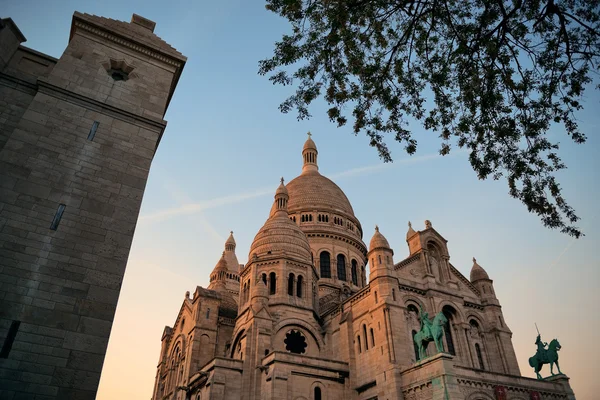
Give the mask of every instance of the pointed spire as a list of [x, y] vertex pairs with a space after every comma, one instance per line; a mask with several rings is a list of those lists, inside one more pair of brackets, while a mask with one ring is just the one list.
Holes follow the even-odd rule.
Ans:
[[470, 274], [470, 278], [471, 282], [474, 282], [483, 279], [490, 280], [489, 276], [485, 270], [478, 264], [474, 256], [473, 259], [473, 265]]
[[318, 170], [317, 157], [318, 153], [317, 148], [315, 142], [311, 139], [312, 134], [308, 131], [308, 137], [303, 147], [302, 153], [303, 157], [303, 164], [302, 173], [313, 172], [317, 172]]
[[408, 223], [408, 230], [406, 236], [407, 241], [410, 237], [411, 237], [416, 233], [412, 227], [412, 225], [410, 221]]

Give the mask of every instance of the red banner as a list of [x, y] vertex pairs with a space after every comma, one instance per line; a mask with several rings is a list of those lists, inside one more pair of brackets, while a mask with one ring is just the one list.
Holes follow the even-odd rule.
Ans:
[[530, 400], [540, 400], [542, 399], [540, 393], [535, 391], [531, 391], [530, 394]]
[[507, 391], [506, 387], [502, 386], [496, 386], [494, 390], [495, 392], [496, 400], [507, 400]]

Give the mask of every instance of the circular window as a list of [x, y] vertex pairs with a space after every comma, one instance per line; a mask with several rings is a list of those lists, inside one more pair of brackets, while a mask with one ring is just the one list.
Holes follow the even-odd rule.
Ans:
[[286, 345], [286, 350], [292, 353], [300, 354], [304, 354], [307, 346], [306, 339], [299, 330], [292, 330], [285, 334], [287, 335], [284, 341]]

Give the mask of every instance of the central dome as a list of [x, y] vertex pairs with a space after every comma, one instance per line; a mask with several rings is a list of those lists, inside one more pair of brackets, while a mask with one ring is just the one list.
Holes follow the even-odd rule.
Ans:
[[353, 209], [348, 199], [342, 190], [331, 180], [323, 176], [317, 171], [311, 171], [302, 174], [289, 182], [286, 186], [289, 194], [288, 211], [292, 213], [304, 210], [311, 210], [316, 209], [324, 211], [334, 211], [346, 214], [348, 216], [355, 218]]

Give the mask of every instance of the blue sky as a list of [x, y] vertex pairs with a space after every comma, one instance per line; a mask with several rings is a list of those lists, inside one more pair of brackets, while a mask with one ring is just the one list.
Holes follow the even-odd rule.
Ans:
[[310, 130], [319, 149], [319, 171], [335, 180], [349, 198], [363, 227], [367, 244], [376, 223], [394, 248], [396, 262], [408, 255], [405, 239], [408, 219], [416, 229], [422, 229], [427, 218], [448, 241], [452, 264], [468, 277], [474, 255], [492, 278], [510, 329], [523, 375], [534, 376], [526, 361], [535, 352], [535, 321], [547, 341], [557, 336], [564, 347], [560, 354], [561, 369], [570, 376], [577, 398], [588, 399], [600, 389], [600, 382], [592, 376], [591, 360], [600, 358], [599, 347], [587, 344], [597, 339], [593, 332], [600, 330], [598, 313], [600, 273], [598, 213], [600, 154], [598, 92], [587, 91], [584, 110], [577, 115], [589, 142], [582, 146], [574, 145], [559, 127], [550, 134], [562, 143], [562, 156], [569, 168], [558, 175], [566, 198], [579, 214], [586, 237], [576, 240], [542, 227], [536, 215], [529, 214], [519, 202], [509, 197], [505, 181], [479, 181], [468, 163], [467, 153], [455, 151], [448, 157], [437, 156], [438, 137], [416, 125], [411, 127], [420, 144], [416, 156], [408, 157], [399, 145], [390, 144], [396, 163], [383, 165], [365, 136], [353, 136], [349, 127], [338, 129], [326, 119], [324, 103], [314, 104], [312, 120], [297, 122], [294, 114], [280, 114], [277, 106], [293, 89], [274, 86], [257, 74], [259, 60], [270, 55], [274, 42], [288, 29], [287, 23], [264, 9], [264, 1], [124, 1], [80, 2], [65, 0], [58, 2], [19, 0], [2, 3], [3, 16], [11, 16], [28, 40], [24, 45], [59, 58], [67, 43], [74, 10], [129, 21], [133, 12], [157, 22], [155, 32], [189, 58], [165, 119], [169, 121], [151, 170], [110, 341], [98, 399], [150, 397], [159, 354], [162, 329], [174, 321], [186, 290], [193, 291], [196, 285], [208, 286], [208, 275], [219, 258], [230, 229], [236, 233], [238, 260], [245, 262], [252, 239], [268, 215], [273, 193], [282, 175], [288, 181], [301, 173], [301, 147]]

